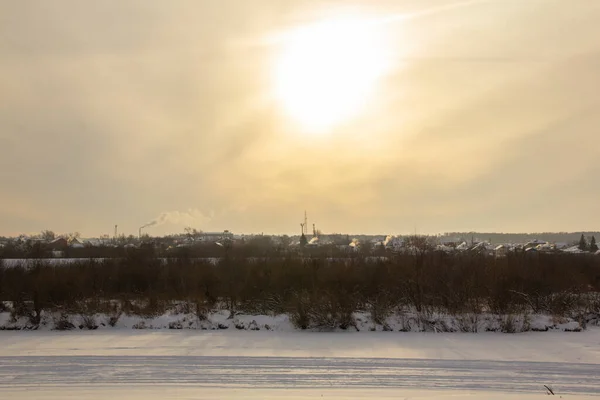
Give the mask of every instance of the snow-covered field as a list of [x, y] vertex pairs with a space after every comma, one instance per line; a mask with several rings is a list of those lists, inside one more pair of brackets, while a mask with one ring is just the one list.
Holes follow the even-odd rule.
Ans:
[[551, 332], [508, 335], [495, 333], [463, 334], [371, 332], [364, 335], [341, 332], [207, 331], [185, 330], [113, 330], [58, 332], [54, 331], [0, 331], [0, 398], [33, 399], [89, 399], [122, 398], [134, 399], [283, 398], [303, 399], [314, 398], [436, 398], [449, 399], [466, 398], [499, 399], [544, 398], [544, 385], [550, 385], [562, 398], [583, 398], [600, 395], [600, 329], [595, 327], [580, 333]]

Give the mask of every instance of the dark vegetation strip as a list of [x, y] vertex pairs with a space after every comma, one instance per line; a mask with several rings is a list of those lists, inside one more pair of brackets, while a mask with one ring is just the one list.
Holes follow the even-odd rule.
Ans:
[[227, 253], [217, 263], [185, 257], [169, 258], [167, 262], [142, 249], [130, 250], [123, 258], [84, 261], [65, 266], [55, 267], [42, 259], [26, 266], [0, 267], [0, 300], [12, 305], [9, 310], [15, 317], [27, 316], [33, 325], [39, 324], [42, 311], [60, 311], [85, 315], [124, 312], [147, 317], [161, 315], [174, 300], [188, 303], [201, 320], [213, 309], [228, 309], [233, 316], [236, 312], [263, 314], [288, 313], [296, 327], [307, 328], [328, 323], [343, 328], [353, 325], [352, 312], [369, 311], [374, 322], [384, 324], [387, 317], [405, 306], [420, 312], [438, 312], [452, 315], [490, 313], [501, 315], [525, 313], [538, 313], [587, 320], [600, 314], [600, 256], [553, 253], [509, 253], [506, 257], [498, 258], [485, 254], [437, 252], [429, 248], [417, 248], [407, 254], [390, 254], [384, 259], [356, 256], [343, 259], [329, 259], [325, 257], [303, 257], [299, 255], [265, 254], [259, 259], [249, 259], [244, 255]]

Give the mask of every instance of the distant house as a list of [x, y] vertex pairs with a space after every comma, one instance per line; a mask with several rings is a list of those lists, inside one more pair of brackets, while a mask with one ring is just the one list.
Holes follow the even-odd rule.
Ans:
[[314, 236], [316, 237], [311, 238], [309, 242], [308, 242], [306, 246], [309, 247], [317, 247], [320, 245], [320, 241], [318, 237]]
[[72, 248], [81, 248], [85, 247], [85, 246], [84, 242], [81, 239], [75, 238], [70, 241], [69, 246]]
[[563, 252], [573, 254], [581, 254], [586, 252], [584, 251], [583, 251], [576, 245], [574, 246], [572, 246], [565, 249], [562, 249]]
[[69, 247], [69, 244], [66, 238], [58, 238], [48, 243], [47, 246], [49, 250], [54, 251], [54, 250], [63, 251]]
[[492, 254], [492, 252], [491, 245], [485, 242], [480, 242], [472, 246], [469, 250], [472, 252], [480, 254]]
[[391, 235], [387, 236], [383, 242], [383, 247], [384, 245], [386, 249], [395, 251], [399, 251], [403, 248], [404, 244], [404, 240], [400, 237]]
[[450, 253], [454, 251], [455, 251], [455, 247], [453, 247], [448, 245], [440, 244], [436, 246], [436, 250], [439, 251], [445, 252], [446, 253]]
[[359, 251], [361, 246], [359, 241], [357, 239], [353, 239], [351, 243], [348, 246], [350, 247], [351, 251]]
[[86, 241], [79, 240], [79, 242], [83, 244], [84, 246], [97, 247], [108, 246], [112, 244], [112, 242], [110, 238], [93, 238], [89, 239], [84, 240]]
[[556, 245], [551, 243], [544, 243], [546, 244], [541, 244], [535, 247], [536, 250], [544, 252], [554, 252], [556, 249]]
[[468, 244], [466, 242], [462, 242], [462, 243], [457, 246], [456, 245], [456, 250], [462, 251], [464, 250], [468, 250], [469, 248]]
[[199, 239], [202, 241], [211, 242], [215, 242], [226, 239], [232, 240], [234, 239], [234, 235], [230, 231], [226, 230], [222, 232], [203, 232], [199, 235]]
[[547, 246], [548, 244], [548, 242], [541, 240], [535, 239], [531, 241], [524, 244], [523, 248], [526, 250], [530, 248], [537, 248], [540, 246]]
[[500, 258], [502, 257], [506, 257], [509, 251], [509, 247], [507, 245], [501, 244], [494, 249], [495, 256]]

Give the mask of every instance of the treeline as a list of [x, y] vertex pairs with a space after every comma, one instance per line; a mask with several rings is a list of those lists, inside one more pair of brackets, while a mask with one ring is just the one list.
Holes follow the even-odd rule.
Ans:
[[42, 312], [61, 312], [88, 315], [99, 313], [113, 313], [116, 319], [123, 312], [147, 317], [162, 315], [173, 301], [186, 302], [201, 320], [212, 310], [219, 308], [235, 313], [270, 314], [287, 313], [298, 328], [321, 326], [348, 328], [353, 325], [353, 312], [369, 311], [374, 321], [383, 324], [388, 316], [409, 308], [419, 313], [444, 313], [453, 315], [491, 313], [499, 315], [537, 313], [576, 318], [600, 314], [600, 257], [584, 255], [512, 253], [501, 259], [482, 254], [462, 253], [450, 254], [427, 250], [375, 260], [363, 257], [333, 259], [325, 257], [271, 256], [255, 259], [227, 254], [217, 263], [185, 258], [172, 258], [166, 262], [141, 249], [129, 252], [124, 258], [97, 262], [92, 260], [68, 266], [55, 267], [41, 260], [30, 266], [0, 267], [0, 300], [12, 305], [9, 310], [15, 318], [26, 316], [32, 325], [39, 324]]

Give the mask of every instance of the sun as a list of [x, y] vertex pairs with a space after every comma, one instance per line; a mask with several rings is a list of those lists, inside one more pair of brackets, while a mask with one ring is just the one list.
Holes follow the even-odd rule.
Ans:
[[294, 30], [284, 37], [282, 51], [276, 63], [273, 75], [276, 100], [290, 118], [308, 131], [321, 133], [329, 130], [340, 124], [347, 122], [365, 110], [376, 87], [378, 82], [387, 69], [387, 60], [383, 36], [371, 19], [357, 17], [344, 17], [320, 22]]

